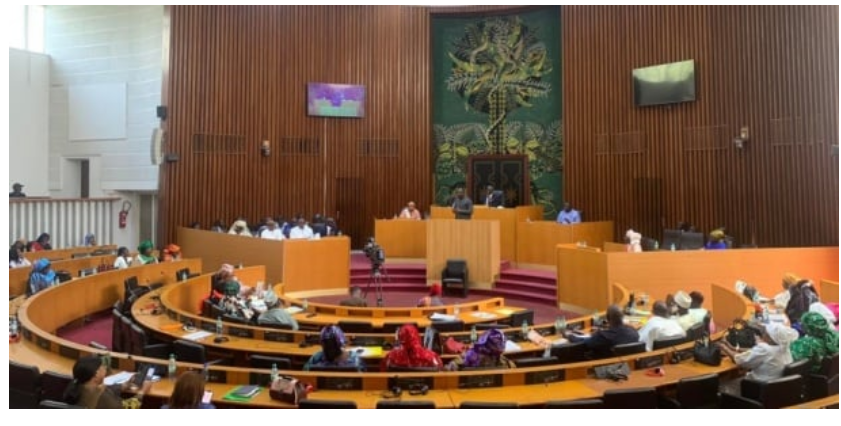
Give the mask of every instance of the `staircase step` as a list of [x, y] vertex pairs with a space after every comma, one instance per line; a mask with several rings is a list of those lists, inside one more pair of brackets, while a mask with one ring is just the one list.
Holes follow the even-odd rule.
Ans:
[[[418, 278], [409, 278], [395, 279], [393, 278], [390, 280], [383, 279], [382, 282], [384, 286], [390, 283], [400, 283], [409, 284], [417, 286], [421, 286], [426, 287], [426, 281], [425, 277], [420, 277]], [[363, 277], [352, 277], [350, 281], [350, 285], [363, 285], [367, 284], [370, 279], [367, 275]]]
[[557, 288], [555, 283], [548, 284], [539, 282], [516, 280], [504, 278], [497, 281], [495, 285], [495, 289], [516, 289], [529, 292], [552, 294], [553, 298], [557, 291]]
[[[556, 306], [556, 296], [544, 293], [539, 293], [529, 292], [512, 289], [496, 289], [470, 289], [470, 294], [485, 294], [496, 297], [503, 297], [507, 300], [510, 298], [540, 304]], [[511, 306], [516, 306], [513, 302]]]

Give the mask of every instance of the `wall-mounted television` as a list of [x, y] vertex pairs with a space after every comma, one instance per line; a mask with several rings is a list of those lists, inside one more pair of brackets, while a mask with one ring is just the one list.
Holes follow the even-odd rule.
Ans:
[[307, 107], [308, 115], [312, 116], [327, 117], [345, 117], [360, 118], [365, 116], [365, 103], [366, 93], [365, 86], [340, 84], [322, 83], [307, 83]]
[[687, 102], [696, 100], [695, 60], [683, 61], [640, 68], [633, 70], [633, 83], [634, 101], [636, 106], [648, 106]]

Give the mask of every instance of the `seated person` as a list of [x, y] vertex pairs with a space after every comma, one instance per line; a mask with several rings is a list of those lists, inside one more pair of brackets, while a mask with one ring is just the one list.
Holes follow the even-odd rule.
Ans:
[[335, 219], [331, 217], [328, 217], [325, 222], [325, 226], [326, 236], [334, 236], [341, 235], [341, 231], [338, 228]]
[[[106, 386], [102, 383], [108, 371], [99, 357], [94, 355], [81, 358], [76, 361], [73, 368], [73, 380], [64, 393], [64, 402], [90, 409], [108, 409], [139, 408], [144, 395], [150, 390], [152, 382], [144, 381], [140, 389], [133, 389], [132, 379], [120, 385]], [[135, 391], [137, 396], [126, 399], [121, 399], [121, 392], [130, 391]]]
[[763, 327], [762, 335], [757, 337], [757, 344], [749, 349], [735, 349], [725, 338], [718, 343], [723, 353], [732, 359], [740, 368], [750, 370], [745, 377], [758, 381], [768, 381], [782, 377], [784, 367], [793, 361], [789, 346], [799, 337], [797, 331], [782, 324], [773, 322]]
[[29, 244], [29, 251], [33, 252], [38, 251], [52, 250], [51, 242], [51, 238], [50, 234], [46, 233], [42, 233], [35, 241]]
[[349, 293], [350, 297], [341, 301], [339, 306], [360, 307], [367, 307], [367, 300], [362, 297], [362, 292], [361, 288], [357, 286], [350, 287]]
[[20, 238], [13, 243], [11, 247], [16, 248], [23, 253], [24, 252], [26, 252], [29, 245], [26, 239], [24, 238]]
[[726, 237], [725, 233], [723, 229], [717, 229], [710, 232], [708, 241], [705, 245], [705, 249], [709, 250], [718, 249], [726, 249], [727, 247], [725, 239]]
[[813, 303], [820, 302], [818, 295], [811, 281], [805, 279], [801, 279], [794, 285], [789, 288], [790, 299], [786, 307], [785, 312], [789, 320], [794, 327], [798, 329], [798, 324], [802, 315], [806, 312], [808, 312], [810, 307]]
[[439, 355], [432, 351], [423, 347], [420, 338], [419, 333], [415, 325], [411, 324], [406, 324], [401, 327], [398, 332], [398, 339], [400, 346], [391, 350], [381, 363], [381, 371], [387, 371], [389, 367], [402, 367], [406, 368], [433, 367], [439, 370], [443, 368], [444, 364]]
[[313, 230], [308, 226], [306, 221], [303, 217], [299, 217], [296, 222], [296, 226], [290, 230], [289, 239], [312, 239], [314, 236]]
[[31, 266], [31, 264], [27, 258], [23, 255], [20, 249], [13, 245], [10, 249], [9, 255], [10, 253], [9, 261], [10, 269], [12, 269], [24, 267]]
[[213, 224], [210, 229], [211, 232], [224, 233], [226, 232], [226, 227], [224, 223], [220, 220], [216, 220]]
[[416, 209], [416, 205], [413, 201], [409, 201], [407, 205], [401, 212], [399, 216], [400, 219], [406, 219], [421, 220], [422, 218], [420, 211]]
[[181, 250], [179, 246], [174, 244], [170, 244], [163, 249], [161, 261], [164, 262], [171, 262], [181, 260]]
[[428, 295], [419, 299], [417, 303], [417, 307], [422, 307], [443, 306], [444, 304], [441, 299], [442, 293], [442, 288], [440, 283], [434, 283], [429, 287], [429, 291]]
[[566, 337], [572, 342], [584, 341], [589, 351], [591, 351], [594, 358], [604, 358], [613, 356], [612, 352], [612, 348], [617, 345], [636, 342], [640, 340], [636, 329], [624, 324], [624, 316], [621, 309], [617, 305], [612, 305], [607, 308], [606, 317], [608, 327], [592, 332], [590, 336], [582, 338], [571, 333], [567, 332]]
[[786, 308], [791, 297], [791, 293], [789, 291], [790, 287], [795, 285], [802, 278], [792, 273], [786, 273], [783, 278], [782, 283], [783, 291], [778, 294], [774, 297], [774, 303], [778, 308], [782, 309]]
[[235, 235], [251, 237], [252, 235], [248, 226], [247, 222], [243, 219], [237, 219], [231, 227], [228, 232], [228, 234]]
[[494, 190], [493, 185], [488, 185], [486, 189], [486, 194], [483, 200], [483, 204], [486, 206], [495, 208], [504, 206], [505, 202], [504, 193], [500, 190]]
[[687, 330], [696, 324], [701, 323], [707, 315], [708, 311], [702, 307], [704, 301], [704, 297], [700, 292], [694, 291], [687, 295], [684, 291], [679, 291], [675, 296], [675, 300], [680, 312], [678, 322], [683, 329]]
[[572, 209], [569, 202], [565, 202], [563, 209], [557, 216], [557, 222], [563, 224], [569, 224], [580, 223], [581, 221], [580, 213], [576, 210]]
[[816, 312], [806, 312], [801, 318], [801, 326], [804, 332], [804, 336], [793, 342], [790, 348], [793, 361], [798, 361], [802, 359], [811, 359], [812, 372], [819, 372], [823, 359], [833, 356], [839, 352], [839, 341], [838, 332], [834, 330], [822, 315]]
[[188, 371], [183, 373], [178, 377], [171, 395], [167, 404], [160, 407], [163, 409], [215, 409], [214, 404], [202, 402], [205, 391], [205, 381], [202, 375], [194, 371]]
[[125, 269], [131, 266], [132, 260], [130, 253], [127, 247], [122, 246], [118, 250], [117, 256], [113, 265], [115, 269]]
[[290, 326], [292, 330], [298, 330], [299, 326], [297, 322], [285, 309], [282, 302], [271, 289], [265, 293], [264, 300], [267, 310], [260, 315], [257, 321], [259, 325], [283, 325]]
[[345, 342], [345, 338], [341, 329], [338, 326], [333, 325], [322, 328], [320, 337], [322, 350], [314, 354], [306, 363], [303, 368], [304, 371], [308, 371], [313, 367], [354, 367], [361, 372], [365, 371], [365, 365], [355, 352], [349, 352], [344, 350]]
[[682, 337], [686, 337], [686, 332], [680, 325], [677, 320], [670, 318], [667, 306], [663, 301], [655, 301], [652, 311], [653, 315], [639, 331], [639, 341], [646, 343], [646, 350], [649, 351], [653, 350], [653, 345], [654, 341]]
[[324, 219], [321, 214], [315, 214], [310, 225], [312, 229], [314, 236], [318, 235], [317, 238], [320, 238], [326, 236], [326, 224]]
[[516, 368], [515, 364], [502, 355], [505, 349], [505, 337], [502, 331], [495, 329], [489, 329], [484, 332], [473, 346], [464, 353], [447, 365], [447, 370], [454, 371], [466, 368]]
[[138, 255], [133, 263], [137, 265], [144, 265], [149, 264], [158, 263], [158, 259], [152, 255], [152, 253], [154, 246], [150, 240], [143, 241], [137, 248], [138, 250]]
[[266, 224], [266, 228], [260, 233], [260, 237], [264, 239], [280, 240], [284, 240], [285, 238], [282, 231], [278, 226], [277, 222], [271, 219], [269, 219]]
[[96, 246], [97, 244], [95, 235], [91, 233], [89, 233], [84, 236], [82, 245], [90, 247], [91, 246]]
[[34, 262], [29, 278], [29, 284], [27, 288], [27, 297], [35, 294], [54, 285], [56, 280], [56, 274], [51, 268], [51, 264], [48, 258], [41, 258]]

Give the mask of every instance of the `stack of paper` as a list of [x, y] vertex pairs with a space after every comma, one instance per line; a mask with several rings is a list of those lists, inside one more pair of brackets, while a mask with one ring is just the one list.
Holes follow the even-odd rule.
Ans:
[[240, 386], [236, 388], [223, 397], [223, 399], [235, 401], [247, 401], [258, 393], [259, 393], [261, 389], [259, 386], [251, 385], [244, 386]]
[[182, 336], [183, 340], [184, 339], [195, 341], [208, 337], [212, 335], [213, 334], [207, 331], [201, 330], [202, 331], [198, 331]]
[[128, 372], [121, 372], [105, 377], [103, 383], [107, 386], [124, 383], [131, 379], [134, 373]]
[[433, 314], [429, 316], [432, 321], [456, 321], [457, 317], [450, 315], [443, 314], [439, 313], [433, 313]]

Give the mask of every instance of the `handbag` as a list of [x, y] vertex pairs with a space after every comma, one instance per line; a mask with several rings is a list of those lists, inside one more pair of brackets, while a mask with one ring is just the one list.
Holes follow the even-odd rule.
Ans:
[[736, 319], [731, 326], [728, 328], [726, 338], [727, 342], [734, 347], [745, 348], [752, 348], [756, 342], [756, 338], [759, 334], [756, 330], [749, 326], [745, 320], [741, 319]]
[[607, 365], [594, 367], [594, 373], [597, 379], [608, 379], [614, 381], [627, 380], [630, 374], [630, 366], [626, 363], [622, 362], [622, 363], [611, 364]]
[[300, 400], [306, 399], [309, 391], [311, 387], [306, 385], [302, 382], [294, 378], [286, 376], [279, 376], [270, 384], [270, 396], [272, 399], [282, 401], [297, 406]]
[[720, 366], [722, 357], [721, 350], [716, 344], [710, 344], [708, 339], [696, 341], [693, 351], [693, 356], [696, 362], [711, 366]]

